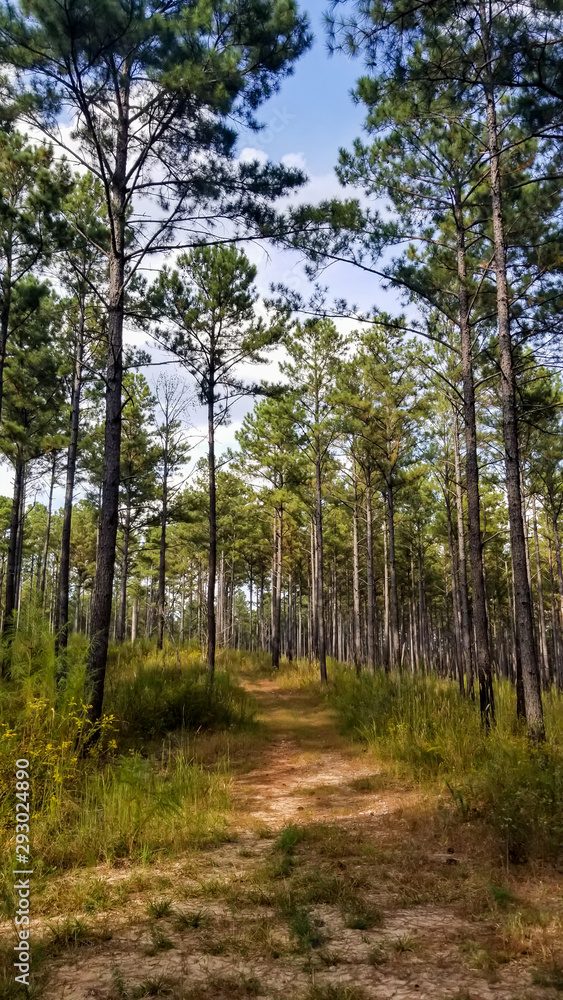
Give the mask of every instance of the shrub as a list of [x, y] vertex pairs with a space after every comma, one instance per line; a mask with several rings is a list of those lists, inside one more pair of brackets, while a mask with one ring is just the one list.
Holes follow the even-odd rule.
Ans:
[[505, 681], [495, 683], [497, 724], [488, 735], [481, 727], [477, 702], [461, 697], [456, 684], [430, 675], [415, 675], [404, 673], [363, 673], [358, 679], [350, 669], [333, 667], [331, 684], [327, 697], [339, 715], [342, 727], [368, 743], [379, 757], [390, 762], [402, 773], [423, 781], [442, 781], [465, 820], [480, 815], [501, 835], [508, 858], [518, 862], [533, 854], [539, 857], [557, 856], [563, 852], [563, 698], [552, 692], [544, 698], [548, 738], [542, 747], [532, 745], [516, 721], [514, 689]]
[[[4, 845], [0, 864], [9, 871], [14, 833], [14, 762], [23, 756], [29, 760], [34, 850], [39, 865], [63, 867], [137, 855], [147, 860], [156, 851], [178, 849], [222, 836], [229, 802], [228, 782], [222, 760], [209, 770], [194, 761], [188, 737], [190, 731], [206, 728], [229, 728], [251, 725], [254, 711], [249, 697], [222, 669], [217, 671], [215, 686], [209, 690], [202, 658], [197, 651], [183, 651], [180, 672], [173, 652], [158, 653], [147, 643], [125, 645], [111, 649], [104, 713], [98, 727], [98, 741], [87, 744], [88, 710], [85, 670], [87, 644], [82, 637], [72, 637], [65, 659], [67, 672], [64, 684], [57, 686], [52, 648], [32, 617], [30, 629], [12, 651], [10, 679], [0, 687], [0, 829]], [[8, 913], [14, 901], [4, 893], [4, 906]]]
[[154, 739], [179, 729], [194, 730], [213, 728], [240, 728], [252, 724], [254, 711], [250, 698], [224, 670], [217, 670], [212, 688], [208, 687], [205, 669], [198, 654], [183, 656], [182, 670], [159, 660], [153, 652], [134, 661], [135, 669], [126, 673], [112, 663], [104, 705], [106, 711], [117, 718], [121, 737], [127, 741]]

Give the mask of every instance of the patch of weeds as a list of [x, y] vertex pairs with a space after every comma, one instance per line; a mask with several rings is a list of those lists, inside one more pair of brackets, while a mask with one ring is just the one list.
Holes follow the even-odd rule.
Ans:
[[417, 944], [417, 940], [413, 935], [405, 934], [393, 939], [392, 946], [395, 951], [399, 953], [406, 953], [415, 951]]
[[289, 877], [293, 871], [294, 863], [294, 859], [292, 855], [285, 853], [280, 858], [276, 858], [268, 867], [268, 876], [273, 879], [284, 879]]
[[106, 931], [95, 931], [84, 921], [78, 918], [68, 917], [58, 923], [50, 926], [49, 929], [51, 937], [51, 950], [57, 951], [65, 948], [81, 946], [92, 944], [95, 939], [103, 939], [107, 940], [112, 936]]
[[109, 887], [101, 878], [97, 878], [89, 883], [86, 889], [83, 906], [86, 913], [93, 914], [102, 910], [108, 909], [111, 903], [111, 892]]
[[563, 992], [563, 966], [558, 963], [554, 962], [551, 966], [542, 970], [535, 970], [531, 973], [534, 984], [552, 988], [559, 992]]
[[209, 978], [208, 982], [196, 986], [182, 996], [187, 1000], [215, 1000], [219, 997], [231, 1000], [242, 1000], [247, 997], [260, 995], [263, 991], [260, 980], [255, 977], [242, 975], [237, 978], [218, 976]]
[[383, 923], [383, 918], [381, 913], [377, 908], [361, 908], [349, 914], [346, 920], [346, 928], [357, 930], [369, 930], [375, 927], [381, 927]]
[[147, 905], [147, 911], [150, 916], [156, 919], [158, 919], [169, 916], [171, 912], [172, 902], [168, 899], [153, 899]]
[[173, 941], [167, 937], [162, 931], [153, 929], [151, 931], [151, 944], [144, 952], [149, 956], [153, 956], [157, 954], [161, 951], [170, 950], [176, 947]]
[[211, 923], [211, 918], [209, 914], [202, 910], [189, 912], [181, 912], [176, 915], [175, 926], [178, 931], [190, 929], [200, 929], [208, 927]]
[[248, 976], [244, 974], [241, 974], [240, 979], [240, 989], [248, 996], [257, 996], [263, 993], [263, 990], [261, 982], [256, 976]]
[[365, 993], [357, 987], [343, 984], [313, 984], [306, 994], [306, 1000], [365, 1000]]
[[382, 775], [378, 774], [364, 776], [353, 780], [349, 784], [350, 787], [357, 792], [366, 793], [377, 791], [384, 787], [385, 781]]
[[268, 867], [268, 876], [274, 879], [287, 878], [290, 876], [294, 866], [294, 855], [296, 846], [304, 837], [304, 831], [299, 827], [293, 824], [283, 829], [276, 840], [273, 846], [273, 851], [279, 854]]
[[274, 849], [290, 855], [293, 854], [298, 843], [304, 839], [304, 831], [295, 824], [291, 824], [283, 829], [274, 844]]
[[465, 955], [469, 965], [477, 969], [491, 971], [495, 967], [497, 963], [490, 951], [480, 943], [476, 941], [467, 941], [460, 944], [460, 949]]
[[239, 951], [248, 954], [252, 952], [257, 952], [262, 956], [265, 952], [272, 958], [276, 959], [288, 951], [287, 943], [281, 941], [277, 935], [277, 923], [271, 919], [255, 920], [243, 925], [237, 944]]
[[269, 839], [273, 839], [275, 835], [274, 831], [270, 828], [266, 826], [259, 826], [256, 830], [256, 834], [260, 840]]
[[226, 943], [223, 939], [217, 938], [205, 942], [203, 949], [204, 953], [209, 955], [216, 956], [224, 954], [227, 949]]
[[497, 906], [501, 907], [505, 907], [510, 904], [515, 902], [515, 898], [512, 892], [509, 888], [502, 886], [497, 886], [491, 882], [489, 889], [492, 897]]
[[306, 869], [299, 877], [293, 880], [292, 889], [298, 896], [300, 901], [304, 904], [331, 904], [338, 903], [346, 893], [346, 888], [342, 880], [336, 876], [330, 875], [325, 871], [317, 869]]
[[320, 924], [311, 914], [307, 908], [302, 906], [292, 905], [286, 912], [286, 917], [290, 934], [296, 941], [298, 950], [303, 952], [312, 949], [318, 949], [322, 944], [324, 940], [324, 936], [320, 930]]
[[387, 955], [384, 949], [381, 946], [377, 945], [370, 949], [368, 956], [368, 963], [373, 966], [378, 966], [384, 963], [387, 959]]
[[0, 981], [0, 996], [1, 1000], [40, 1000], [42, 989], [39, 984], [30, 982], [28, 987], [15, 983], [13, 977], [12, 976], [4, 983]]
[[14, 982], [13, 967], [6, 971], [0, 973], [0, 1000], [38, 1000], [42, 991], [38, 983], [32, 981], [28, 987], [22, 985]]

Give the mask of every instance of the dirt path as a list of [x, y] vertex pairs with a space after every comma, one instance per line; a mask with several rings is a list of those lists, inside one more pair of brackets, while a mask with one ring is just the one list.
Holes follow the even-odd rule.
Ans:
[[[106, 930], [107, 941], [94, 934], [84, 947], [65, 949], [51, 961], [43, 1000], [125, 1000], [164, 995], [176, 1000], [238, 1000], [254, 996], [275, 1000], [544, 1000], [559, 995], [550, 985], [534, 983], [534, 969], [545, 968], [546, 984], [561, 928], [561, 909], [539, 910], [533, 873], [522, 872], [517, 894], [485, 832], [454, 823], [435, 798], [385, 777], [368, 751], [339, 735], [333, 716], [313, 691], [284, 689], [271, 679], [252, 679], [245, 683], [258, 702], [262, 731], [257, 735], [230, 738], [234, 804], [231, 842], [126, 875], [136, 881], [124, 907], [96, 917], [96, 927]], [[490, 888], [510, 884], [504, 896]], [[96, 878], [116, 877], [100, 869]]]
[[333, 822], [387, 813], [389, 806], [388, 797], [377, 792], [378, 776], [374, 762], [364, 746], [353, 744], [340, 735], [332, 712], [307, 692], [282, 689], [272, 680], [261, 680], [245, 684], [259, 705], [259, 719], [268, 728], [268, 747], [251, 770], [235, 779], [233, 789], [238, 829], [243, 830], [261, 823], [275, 830], [290, 823]]

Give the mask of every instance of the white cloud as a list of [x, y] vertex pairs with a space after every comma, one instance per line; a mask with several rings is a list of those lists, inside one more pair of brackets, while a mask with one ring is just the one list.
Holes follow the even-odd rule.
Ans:
[[283, 156], [281, 162], [287, 169], [297, 169], [306, 172], [306, 161], [305, 156], [301, 153], [290, 153]]
[[239, 162], [246, 163], [257, 161], [262, 165], [268, 162], [268, 154], [263, 150], [247, 146], [242, 149], [239, 158]]

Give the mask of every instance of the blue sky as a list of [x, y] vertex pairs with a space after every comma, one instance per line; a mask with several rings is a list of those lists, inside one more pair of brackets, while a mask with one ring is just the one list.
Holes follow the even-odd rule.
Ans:
[[[329, 55], [323, 16], [327, 6], [326, 0], [314, 0], [302, 7], [307, 11], [314, 37], [311, 49], [295, 63], [294, 74], [283, 82], [280, 91], [261, 108], [259, 117], [266, 125], [262, 133], [247, 136], [247, 145], [274, 160], [303, 167], [311, 181], [298, 197], [315, 203], [329, 196], [343, 196], [345, 192], [339, 185], [334, 172], [340, 147], [350, 147], [354, 139], [361, 134], [365, 109], [354, 103], [350, 93], [363, 69], [361, 60], [352, 59], [340, 53]], [[332, 265], [324, 274], [322, 282], [329, 286], [331, 295], [344, 297], [363, 308], [371, 307], [381, 296], [381, 291], [375, 278], [346, 265]], [[284, 280], [305, 290], [298, 261], [287, 253], [275, 253], [270, 257], [251, 254], [259, 267], [258, 286], [266, 294], [270, 282]]]
[[[327, 52], [326, 35], [323, 23], [323, 13], [326, 8], [326, 0], [316, 0], [305, 5], [315, 37], [311, 49], [296, 62], [293, 75], [282, 83], [281, 90], [262, 109], [261, 118], [266, 122], [274, 121], [274, 128], [267, 130], [263, 147], [273, 159], [280, 159], [289, 152], [299, 151], [305, 155], [310, 172], [315, 175], [321, 175], [332, 170], [336, 161], [339, 147], [349, 145], [362, 129], [363, 109], [352, 102], [350, 92], [362, 70], [361, 62], [337, 53], [332, 56]], [[275, 120], [276, 112], [292, 116], [287, 122]]]

